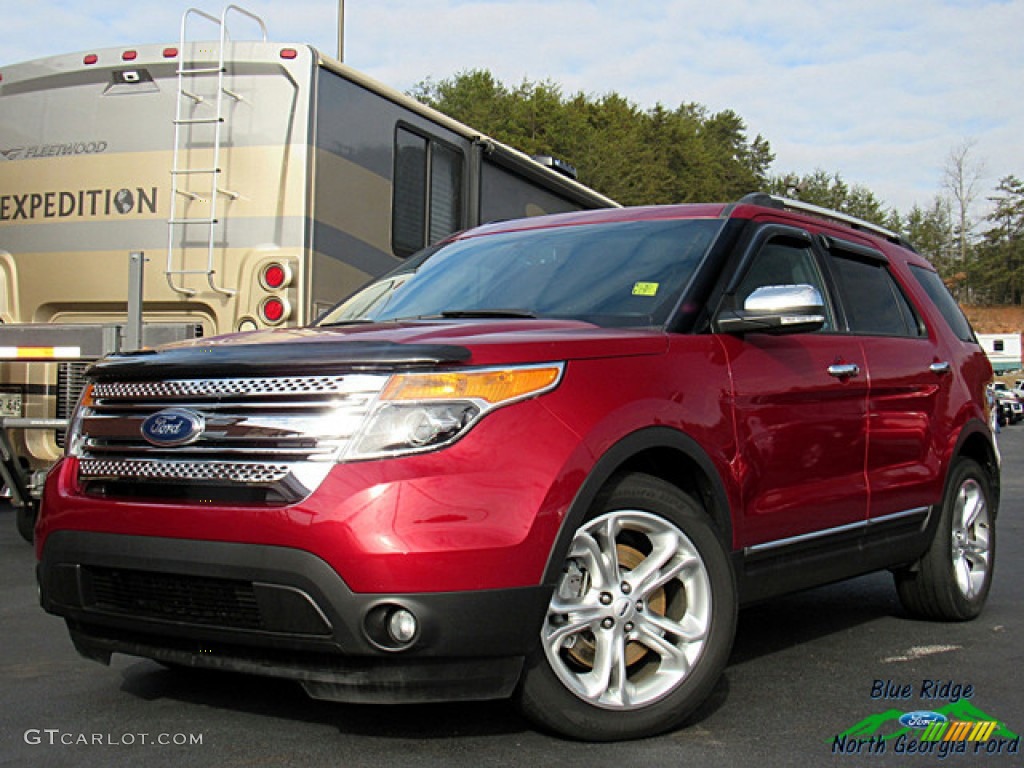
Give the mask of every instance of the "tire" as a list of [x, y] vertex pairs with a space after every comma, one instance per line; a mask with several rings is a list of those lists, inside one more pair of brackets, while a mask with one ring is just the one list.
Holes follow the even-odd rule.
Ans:
[[39, 507], [38, 502], [33, 502], [25, 506], [16, 508], [16, 521], [17, 529], [22, 538], [30, 544], [34, 542], [34, 530], [38, 514]]
[[995, 559], [995, 510], [993, 506], [990, 478], [978, 463], [970, 459], [960, 457], [952, 466], [934, 539], [925, 555], [911, 568], [895, 573], [898, 594], [905, 609], [914, 616], [933, 620], [964, 621], [977, 617], [983, 609], [991, 586]]
[[611, 741], [651, 736], [679, 726], [710, 694], [727, 663], [736, 628], [737, 604], [735, 580], [727, 552], [706, 512], [690, 496], [658, 478], [634, 473], [612, 481], [596, 500], [587, 521], [576, 531], [540, 632], [541, 647], [528, 659], [516, 698], [523, 713], [536, 724], [562, 735], [582, 740]]

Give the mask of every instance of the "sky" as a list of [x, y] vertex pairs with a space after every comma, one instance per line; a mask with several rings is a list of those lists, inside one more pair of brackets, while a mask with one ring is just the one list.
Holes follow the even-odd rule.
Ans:
[[[905, 214], [915, 205], [928, 208], [943, 191], [943, 178], [952, 150], [969, 145], [968, 163], [981, 174], [977, 216], [1003, 176], [1024, 177], [1024, 0], [452, 0], [345, 0], [345, 63], [404, 92], [425, 79], [440, 80], [470, 69], [488, 69], [509, 87], [525, 81], [554, 81], [567, 96], [580, 92], [596, 98], [614, 91], [642, 108], [697, 103], [712, 111], [733, 110], [745, 121], [749, 137], [764, 136], [776, 155], [771, 174], [839, 173], [847, 183], [865, 186], [887, 205]], [[222, 7], [197, 0], [0, 0], [0, 65], [86, 49], [177, 41], [181, 13], [193, 5], [219, 16]], [[271, 40], [310, 44], [331, 55], [338, 55], [338, 0], [234, 0], [265, 19]], [[236, 38], [248, 36], [242, 23], [234, 29]]]

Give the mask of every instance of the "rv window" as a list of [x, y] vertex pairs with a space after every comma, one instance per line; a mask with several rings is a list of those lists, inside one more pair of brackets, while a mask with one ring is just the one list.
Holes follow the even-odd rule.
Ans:
[[462, 228], [462, 196], [463, 160], [459, 152], [437, 141], [427, 138], [400, 126], [396, 131], [395, 172], [393, 190], [393, 246], [396, 254], [406, 256]]
[[428, 244], [434, 243], [460, 229], [462, 204], [461, 155], [449, 148], [435, 143], [432, 147], [431, 158], [431, 178], [430, 207]]
[[424, 245], [426, 201], [427, 143], [424, 138], [401, 128], [397, 131], [392, 215], [393, 219], [393, 243], [395, 252], [400, 255], [406, 255], [419, 249]]

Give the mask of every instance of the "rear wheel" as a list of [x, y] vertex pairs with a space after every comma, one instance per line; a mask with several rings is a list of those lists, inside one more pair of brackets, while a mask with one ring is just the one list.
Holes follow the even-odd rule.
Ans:
[[541, 647], [529, 662], [517, 697], [525, 714], [539, 724], [572, 738], [605, 741], [649, 736], [677, 726], [708, 696], [726, 665], [735, 630], [737, 602], [733, 575], [726, 552], [705, 511], [690, 497], [668, 483], [646, 475], [632, 474], [615, 481], [596, 501], [592, 517], [576, 531], [541, 631]]
[[959, 621], [975, 618], [982, 610], [991, 585], [995, 554], [995, 530], [990, 479], [981, 466], [971, 459], [961, 458], [952, 467], [946, 494], [941, 507], [939, 524], [929, 549], [913, 568], [895, 574], [897, 589], [902, 603], [909, 612], [923, 618]]

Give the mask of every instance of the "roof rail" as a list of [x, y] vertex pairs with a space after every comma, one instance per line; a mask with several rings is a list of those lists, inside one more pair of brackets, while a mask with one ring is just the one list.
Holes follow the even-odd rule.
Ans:
[[801, 201], [765, 193], [752, 193], [743, 197], [738, 203], [753, 204], [785, 210], [806, 213], [854, 228], [870, 232], [898, 244], [909, 247], [910, 245], [903, 236], [877, 224], [829, 209]]

